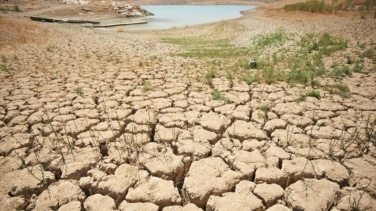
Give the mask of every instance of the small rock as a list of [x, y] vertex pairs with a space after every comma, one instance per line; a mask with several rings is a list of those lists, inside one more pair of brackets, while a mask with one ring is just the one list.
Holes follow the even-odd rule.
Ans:
[[250, 61], [249, 62], [249, 67], [252, 69], [257, 69], [257, 62], [252, 60]]

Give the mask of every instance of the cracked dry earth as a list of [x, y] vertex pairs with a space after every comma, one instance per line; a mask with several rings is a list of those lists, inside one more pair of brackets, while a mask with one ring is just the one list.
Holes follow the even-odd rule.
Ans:
[[[206, 70], [200, 69], [200, 61], [168, 56], [177, 48], [137, 34], [97, 31], [76, 26], [37, 23], [41, 40], [13, 46], [9, 43], [1, 53], [7, 57], [9, 73], [0, 71], [0, 210], [156, 210], [313, 210], [349, 210], [353, 207], [376, 209], [376, 159], [375, 140], [367, 136], [376, 117], [375, 87], [376, 73], [355, 74], [342, 80], [349, 86], [352, 96], [346, 100], [321, 89], [322, 99], [307, 97], [306, 101], [298, 103], [301, 91], [309, 88], [297, 86], [293, 87], [285, 83], [248, 85], [236, 80], [231, 87], [227, 78], [214, 78], [213, 83], [231, 102], [212, 99], [212, 90], [205, 84], [194, 78]], [[183, 67], [188, 63], [199, 63], [188, 73]]]

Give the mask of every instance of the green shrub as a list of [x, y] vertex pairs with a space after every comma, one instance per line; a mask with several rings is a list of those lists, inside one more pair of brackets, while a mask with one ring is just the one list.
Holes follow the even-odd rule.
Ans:
[[353, 70], [355, 72], [359, 73], [363, 72], [364, 66], [364, 64], [359, 62], [357, 62], [354, 67]]
[[311, 90], [313, 91], [308, 92], [306, 95], [310, 97], [313, 97], [319, 99], [321, 98], [320, 93], [320, 92], [316, 90]]
[[229, 98], [228, 98], [224, 96], [216, 89], [214, 89], [214, 91], [212, 93], [212, 99], [215, 100], [222, 100], [228, 103], [230, 102]]
[[372, 60], [373, 60], [375, 64], [376, 62], [376, 48], [371, 48], [366, 50], [365, 50], [362, 55], [362, 56]]
[[270, 110], [270, 106], [266, 104], [263, 104], [259, 106], [255, 109], [263, 111], [264, 112], [268, 112]]
[[325, 55], [329, 55], [339, 50], [342, 50], [346, 48], [347, 46], [347, 42], [344, 40], [336, 38], [332, 36], [328, 33], [325, 33], [319, 38], [318, 43], [318, 47], [320, 51], [321, 52]]
[[83, 90], [82, 87], [77, 87], [76, 86], [75, 91], [78, 95], [82, 95], [83, 94]]
[[279, 45], [281, 44], [288, 39], [288, 38], [287, 34], [283, 31], [282, 30], [278, 30], [278, 31], [264, 35], [264, 34], [256, 36], [253, 47], [259, 49], [264, 49], [267, 47]]
[[300, 95], [298, 99], [295, 101], [299, 103], [300, 102], [304, 102], [306, 100], [306, 96], [304, 95]]
[[0, 64], [0, 70], [4, 72], [10, 73], [10, 72], [5, 64]]
[[207, 71], [205, 75], [205, 83], [206, 83], [211, 87], [213, 87], [213, 83], [211, 82], [213, 82], [213, 78], [215, 78], [216, 74], [216, 72], [212, 69], [208, 71]]
[[330, 76], [334, 78], [340, 78], [346, 75], [350, 76], [351, 75], [351, 71], [349, 67], [347, 66], [338, 66], [336, 67], [331, 71]]
[[233, 82], [234, 78], [233, 74], [229, 71], [227, 69], [226, 73], [226, 77], [229, 81], [230, 85], [231, 88], [233, 86]]
[[256, 76], [254, 76], [250, 74], [247, 74], [243, 76], [242, 79], [242, 80], [248, 84], [249, 85], [250, 85], [255, 82], [259, 80], [259, 78], [256, 74]]
[[299, 83], [304, 84], [308, 83], [309, 79], [309, 75], [306, 72], [302, 71], [294, 70], [288, 73], [288, 82], [293, 84], [295, 83]]
[[326, 90], [330, 92], [332, 94], [336, 94], [342, 97], [343, 98], [349, 98], [351, 97], [350, 92], [350, 90], [348, 86], [343, 84], [328, 84], [322, 87]]
[[5, 55], [1, 55], [1, 60], [3, 63], [7, 63], [7, 57]]

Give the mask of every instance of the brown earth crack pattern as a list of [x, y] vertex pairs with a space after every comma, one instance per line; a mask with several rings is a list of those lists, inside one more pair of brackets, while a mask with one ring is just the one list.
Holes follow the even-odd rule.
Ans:
[[[346, 98], [323, 88], [278, 82], [270, 84], [261, 82], [247, 83], [241, 80], [231, 80], [224, 74], [217, 74], [210, 82], [204, 77], [207, 72], [204, 59], [179, 57], [168, 53], [176, 48], [160, 42], [152, 35], [133, 32], [104, 32], [67, 25], [26, 24], [24, 28], [37, 35], [34, 41], [7, 43], [8, 48], [1, 48], [2, 62], [10, 71], [0, 71], [0, 195], [0, 208], [6, 210], [68, 209], [98, 207], [121, 210], [127, 210], [134, 206], [142, 210], [178, 209], [172, 206], [182, 206], [195, 210], [235, 209], [240, 205], [252, 210], [264, 210], [268, 208], [319, 210], [331, 207], [343, 210], [356, 206], [363, 209], [370, 205], [376, 208], [375, 141], [375, 86], [376, 72], [361, 73], [353, 72], [350, 76], [335, 80], [348, 86], [352, 97]], [[287, 15], [282, 19], [264, 18], [265, 31], [277, 25], [293, 32], [302, 25], [292, 21], [286, 26], [286, 20], [292, 18]], [[257, 31], [246, 28], [243, 35], [237, 34], [236, 41], [243, 44]], [[238, 20], [252, 26], [257, 23], [246, 17]], [[167, 33], [191, 33], [192, 28], [188, 28]], [[308, 17], [315, 25], [323, 21]], [[332, 78], [323, 78], [321, 82], [334, 82]], [[325, 24], [316, 29], [326, 31]], [[365, 59], [367, 66], [372, 60]], [[18, 18], [15, 22], [25, 22]], [[319, 91], [319, 96], [311, 91]]]

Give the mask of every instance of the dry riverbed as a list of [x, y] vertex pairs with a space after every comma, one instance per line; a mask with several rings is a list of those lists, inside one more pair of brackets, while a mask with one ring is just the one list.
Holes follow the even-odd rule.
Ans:
[[[75, 25], [33, 22], [15, 14], [0, 14], [0, 210], [9, 210], [157, 210], [355, 210], [376, 209], [376, 134], [376, 74], [374, 60], [368, 54], [375, 52], [376, 20], [370, 17], [361, 18], [358, 13], [316, 14], [297, 12], [288, 13], [275, 8], [276, 4], [248, 12], [240, 19], [188, 28], [148, 32], [127, 32], [123, 30], [96, 30]], [[236, 72], [217, 59], [185, 56], [181, 54], [187, 51], [187, 46], [174, 44], [172, 40], [184, 38], [194, 40], [205, 38], [226, 39], [239, 49], [260, 47], [254, 39], [264, 35], [279, 35], [282, 30], [289, 38], [281, 44], [265, 50], [264, 54], [282, 49], [298, 49], [297, 40], [312, 32], [320, 37], [324, 33], [344, 38], [347, 44], [342, 50], [322, 58], [323, 66], [334, 71], [334, 64], [347, 64], [352, 71], [335, 78], [325, 74], [310, 82], [314, 84], [291, 83], [287, 80], [269, 80], [261, 73], [246, 67], [244, 74], [260, 75], [252, 80], [244, 80], [243, 72]], [[350, 62], [347, 58], [360, 59], [364, 52], [368, 52], [361, 61], [363, 71], [355, 71], [356, 61]], [[282, 67], [289, 61], [281, 59], [275, 65]], [[336, 91], [338, 84], [349, 89]], [[286, 64], [286, 71], [293, 69]]]

